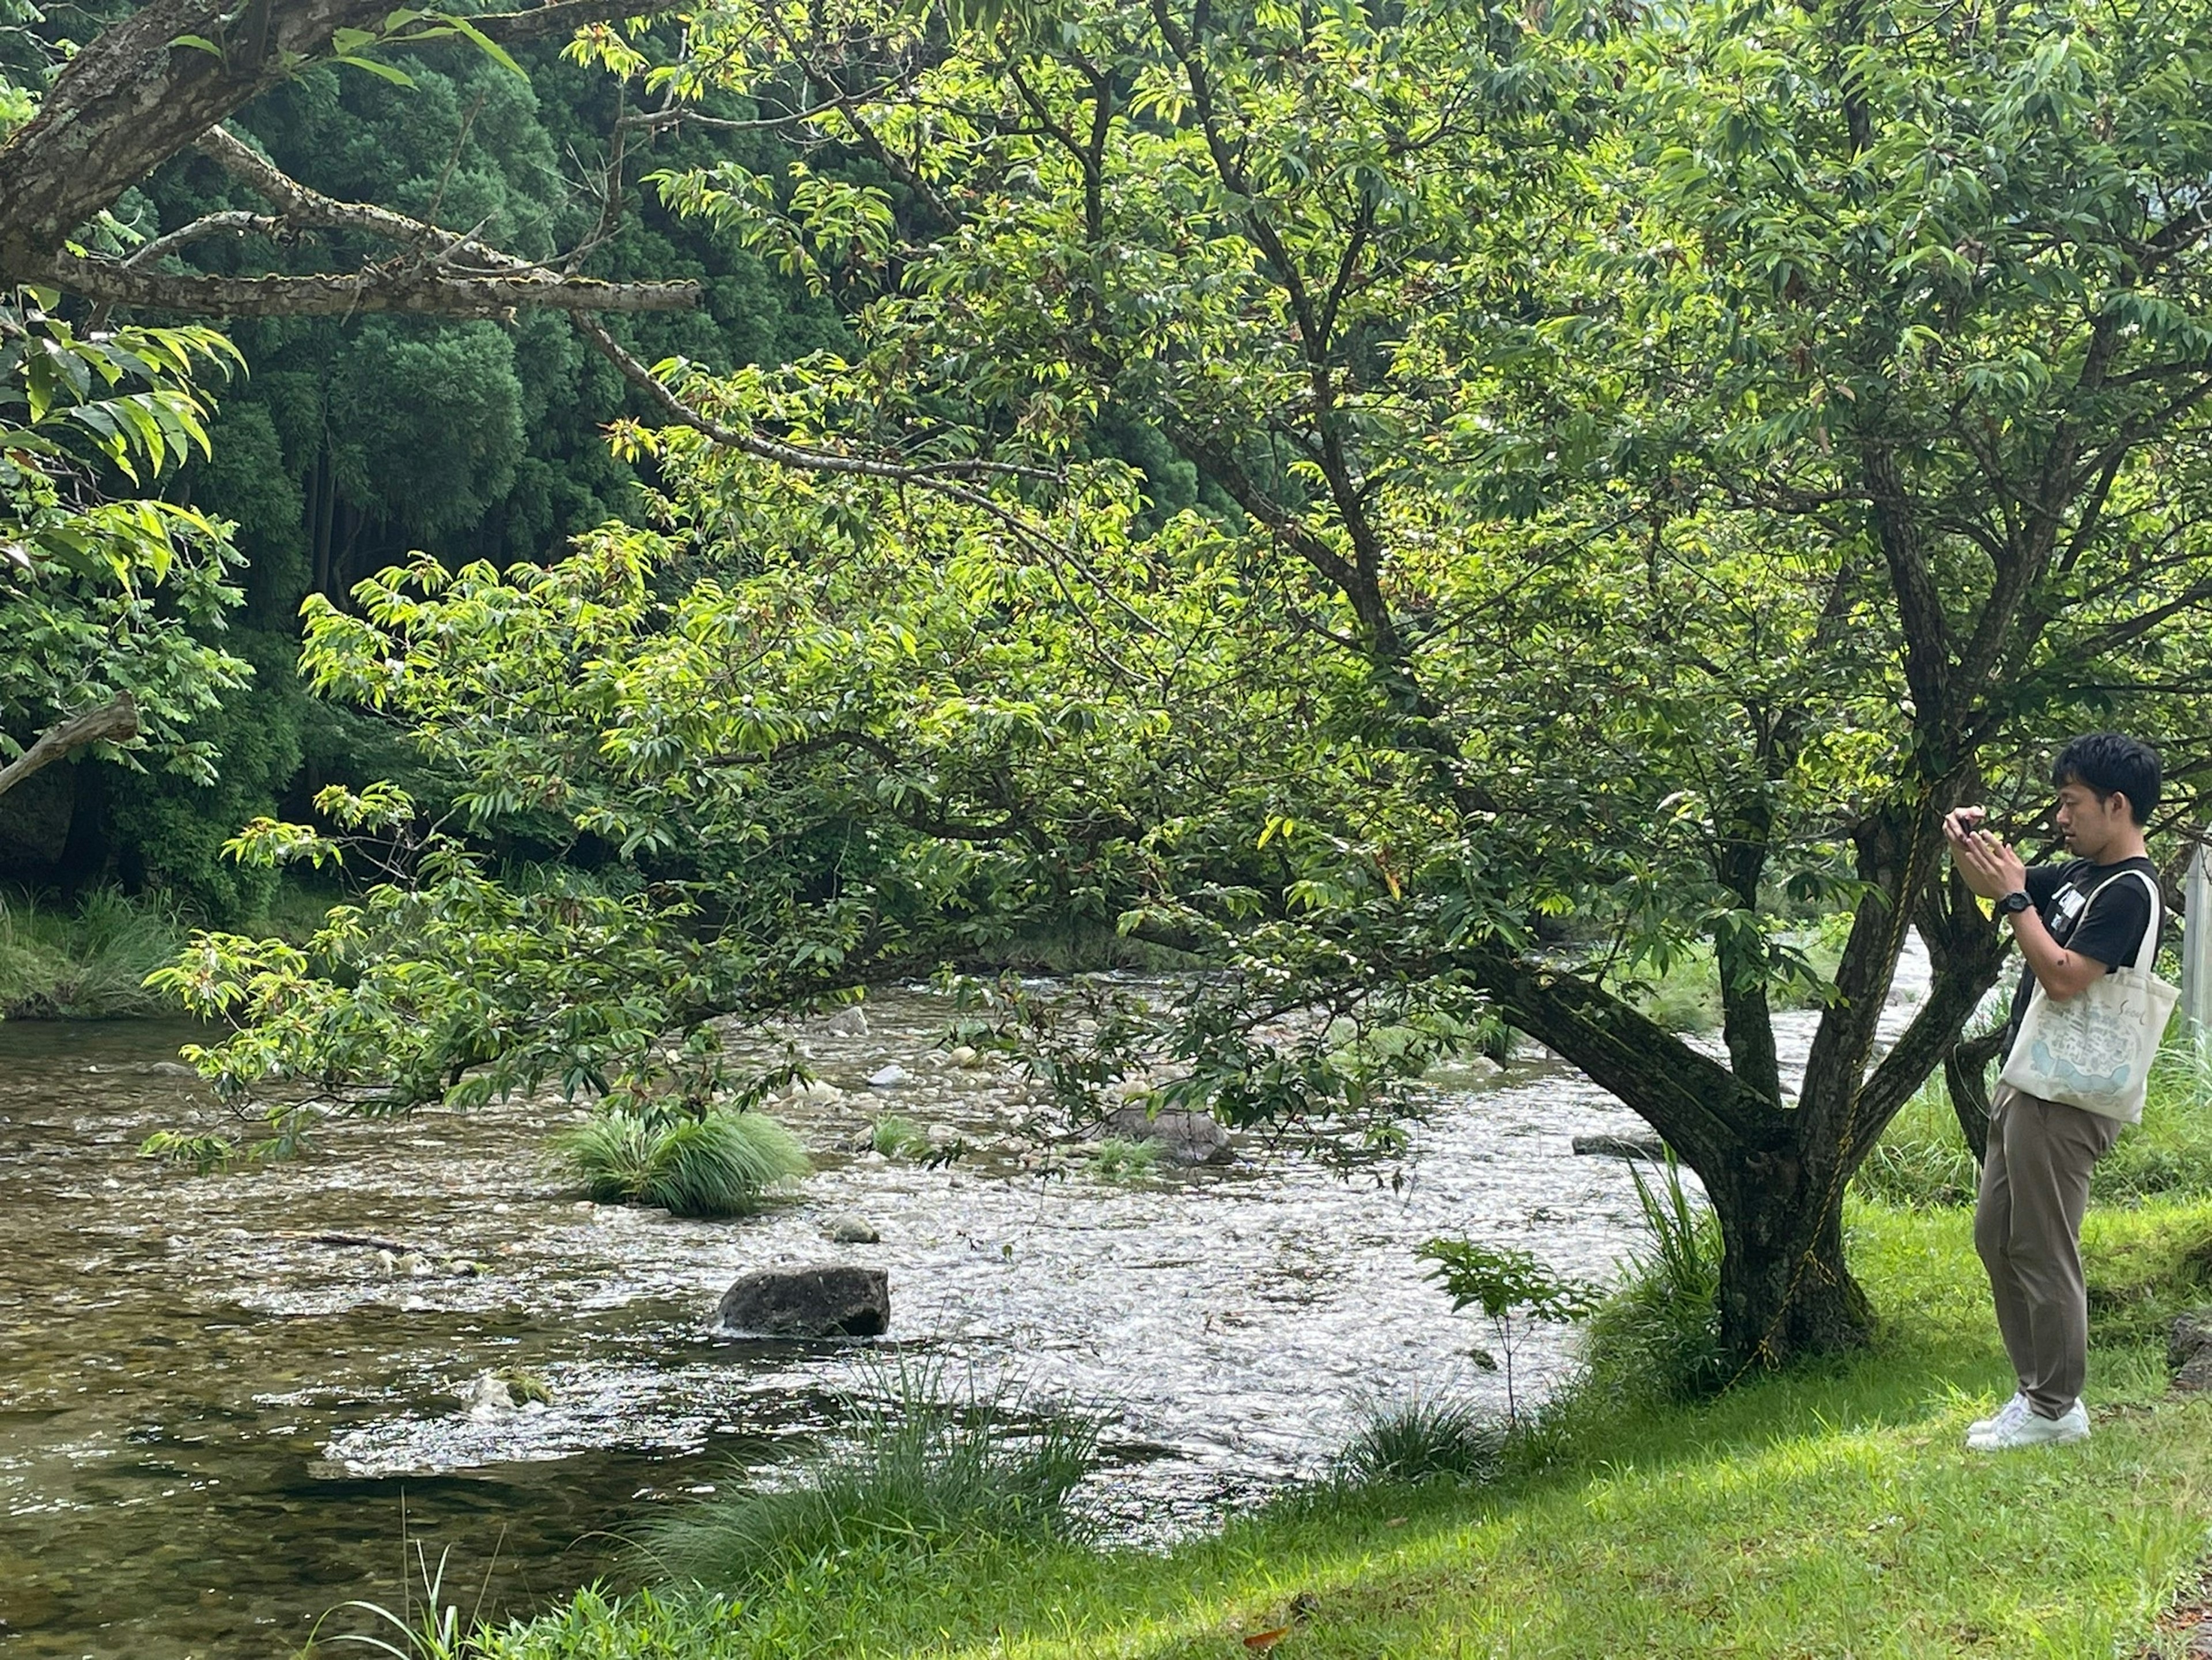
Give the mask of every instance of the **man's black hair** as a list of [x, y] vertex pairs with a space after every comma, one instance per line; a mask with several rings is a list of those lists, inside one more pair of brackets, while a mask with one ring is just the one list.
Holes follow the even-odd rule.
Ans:
[[2053, 785], [2079, 783], [2105, 798], [2119, 792], [2127, 795], [2135, 823], [2146, 825], [2160, 796], [2162, 773], [2160, 757], [2152, 746], [2118, 733], [2095, 733], [2075, 737], [2060, 751], [2052, 765], [2051, 776]]

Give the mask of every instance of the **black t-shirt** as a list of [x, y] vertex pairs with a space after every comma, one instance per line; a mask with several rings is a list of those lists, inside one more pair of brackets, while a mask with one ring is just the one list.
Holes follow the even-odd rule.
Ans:
[[[2108, 971], [2121, 966], [2135, 966], [2150, 918], [2151, 894], [2143, 881], [2124, 873], [2140, 870], [2155, 885], [2157, 870], [2148, 858], [2137, 857], [2100, 866], [2080, 859], [2062, 865], [2030, 866], [2025, 873], [2025, 887], [2055, 941], [2070, 952], [2105, 964]], [[2032, 969], [2024, 969], [2014, 996], [2006, 1043], [2007, 1051], [2024, 1019], [2035, 984]]]

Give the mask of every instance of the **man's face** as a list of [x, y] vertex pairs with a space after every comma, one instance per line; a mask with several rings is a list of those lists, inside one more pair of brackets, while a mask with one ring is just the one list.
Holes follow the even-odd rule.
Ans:
[[2058, 788], [2055, 822], [2071, 854], [2096, 861], [2106, 846], [2132, 822], [2131, 808], [2124, 794], [2101, 796], [2085, 783], [2068, 782]]

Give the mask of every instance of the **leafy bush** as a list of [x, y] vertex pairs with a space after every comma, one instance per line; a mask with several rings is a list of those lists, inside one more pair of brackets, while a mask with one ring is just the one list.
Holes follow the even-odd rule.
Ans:
[[1417, 1485], [1437, 1480], [1471, 1484], [1485, 1480], [1496, 1472], [1506, 1433], [1503, 1426], [1485, 1418], [1474, 1402], [1441, 1397], [1419, 1397], [1376, 1408], [1334, 1461], [1340, 1479], [1356, 1485]]
[[1561, 1323], [1587, 1317], [1599, 1300], [1595, 1287], [1558, 1274], [1531, 1254], [1516, 1249], [1488, 1246], [1466, 1239], [1433, 1238], [1419, 1248], [1416, 1256], [1437, 1264], [1428, 1277], [1440, 1282], [1452, 1298], [1455, 1311], [1478, 1306], [1489, 1322], [1498, 1344], [1497, 1356], [1478, 1347], [1470, 1356], [1486, 1368], [1504, 1364], [1509, 1424], [1520, 1420], [1514, 1362], [1524, 1319]]
[[556, 1137], [556, 1146], [582, 1178], [586, 1194], [594, 1200], [660, 1207], [683, 1217], [729, 1217], [756, 1210], [767, 1192], [805, 1177], [812, 1168], [800, 1142], [785, 1125], [764, 1114], [715, 1110], [698, 1117], [605, 1110], [584, 1125]]
[[1684, 1188], [1679, 1167], [1670, 1153], [1662, 1178], [1655, 1181], [1632, 1163], [1631, 1169], [1651, 1243], [1628, 1261], [1622, 1283], [1596, 1308], [1585, 1330], [1586, 1390], [1613, 1403], [1684, 1400], [1709, 1392], [1723, 1380], [1726, 1370], [1721, 1344], [1718, 1305], [1723, 1245], [1718, 1223], [1711, 1210], [1693, 1203]]
[[901, 1368], [874, 1396], [860, 1403], [842, 1439], [787, 1488], [743, 1492], [706, 1499], [658, 1523], [641, 1540], [647, 1554], [672, 1580], [724, 1590], [769, 1585], [809, 1564], [851, 1550], [925, 1554], [963, 1539], [1042, 1541], [1079, 1537], [1086, 1529], [1067, 1500], [1097, 1462], [1098, 1420], [1059, 1409], [1030, 1414], [1006, 1393], [948, 1395], [936, 1373]]

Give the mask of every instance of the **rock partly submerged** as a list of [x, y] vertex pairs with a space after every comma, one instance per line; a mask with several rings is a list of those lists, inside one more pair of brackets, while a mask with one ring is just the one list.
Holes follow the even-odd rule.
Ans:
[[1209, 1114], [1171, 1108], [1154, 1113], [1140, 1102], [1132, 1102], [1103, 1114], [1091, 1131], [1093, 1139], [1115, 1138], [1133, 1141], [1155, 1143], [1174, 1162], [1189, 1164], [1227, 1163], [1234, 1158], [1227, 1130]]
[[732, 1334], [790, 1338], [871, 1337], [888, 1330], [890, 1312], [889, 1276], [885, 1270], [836, 1264], [757, 1271], [739, 1277], [723, 1294], [717, 1314], [717, 1327]]

